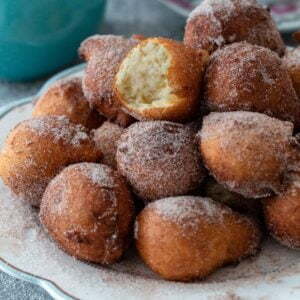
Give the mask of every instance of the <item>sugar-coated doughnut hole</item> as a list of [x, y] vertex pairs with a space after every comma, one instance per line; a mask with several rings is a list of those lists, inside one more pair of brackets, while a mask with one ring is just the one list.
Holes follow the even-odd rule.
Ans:
[[295, 249], [300, 249], [300, 174], [292, 174], [287, 188], [282, 194], [271, 197], [267, 199], [263, 200], [265, 219], [268, 228], [272, 236], [282, 244], [288, 247]]
[[67, 167], [51, 181], [46, 190], [41, 203], [40, 218], [42, 223], [45, 227], [50, 235], [58, 244], [61, 248], [71, 255], [80, 259], [103, 264], [110, 264], [118, 261], [129, 245], [133, 221], [134, 210], [132, 198], [125, 182], [121, 176], [115, 171], [109, 167], [104, 165], [91, 163], [80, 163]]
[[292, 82], [287, 71], [278, 55], [266, 48], [243, 42], [233, 44], [225, 47], [215, 52], [210, 59], [205, 78], [205, 98], [207, 107], [211, 111], [238, 111], [240, 110], [264, 113], [270, 116], [293, 122], [297, 128], [300, 126], [300, 102], [293, 87]]
[[146, 201], [152, 201], [163, 197], [181, 195], [192, 191], [198, 187], [205, 175], [200, 156], [194, 138], [194, 132], [187, 126], [166, 121], [149, 121], [136, 123], [127, 128], [119, 140], [116, 157], [117, 161], [118, 169], [131, 185], [136, 194]]
[[46, 90], [40, 97], [35, 105], [32, 115], [35, 117], [52, 115], [57, 116], [64, 116], [70, 119], [70, 121], [76, 124], [80, 124], [90, 129], [99, 127], [103, 121], [103, 117], [90, 107], [89, 103], [83, 95], [81, 78], [77, 77], [73, 77], [57, 81]]
[[208, 198], [181, 196], [182, 197], [166, 198], [150, 203], [137, 217], [135, 225], [135, 238], [138, 251], [145, 263], [154, 271], [165, 279], [180, 281], [189, 281], [193, 279], [201, 279], [207, 276], [223, 265], [239, 261], [248, 256], [256, 254], [260, 244], [261, 236], [260, 230], [256, 223], [251, 219], [234, 212], [229, 208]]
[[284, 55], [285, 46], [280, 34], [268, 10], [255, 0], [227, 0], [223, 1], [217, 0], [203, 0], [200, 4], [189, 16], [185, 30], [184, 40], [185, 44], [192, 47], [205, 49], [211, 52], [228, 44], [243, 41], [268, 48], [276, 52], [280, 55]]
[[139, 40], [133, 38], [129, 39], [120, 36], [106, 35], [96, 35], [85, 40], [81, 45], [79, 52], [82, 57], [87, 61], [86, 69], [83, 78], [83, 92], [92, 107], [93, 107], [101, 114], [111, 121], [125, 127], [134, 122], [134, 118], [121, 110], [119, 104], [114, 95], [113, 88], [114, 79], [120, 64], [126, 55], [134, 46], [138, 44]]
[[299, 160], [299, 147], [296, 140], [293, 136], [293, 127], [292, 123], [279, 120], [266, 115], [252, 112], [227, 112], [225, 113], [212, 113], [205, 117], [203, 121], [203, 126], [198, 135], [199, 141], [199, 147], [205, 165], [218, 182], [226, 186], [229, 190], [240, 194], [247, 198], [259, 198], [268, 196], [282, 192], [286, 186], [286, 179], [289, 171], [294, 168], [295, 161]]
[[89, 161], [93, 162], [98, 161], [101, 157], [101, 152], [97, 150], [94, 143], [88, 133], [86, 128], [80, 125], [76, 125], [72, 123], [65, 116], [46, 116], [44, 117], [38, 117], [21, 122], [11, 131], [0, 153], [0, 175], [5, 184], [9, 186], [13, 192], [30, 203], [35, 206], [39, 206], [44, 190], [51, 179], [58, 174], [61, 169], [70, 164], [83, 161]]

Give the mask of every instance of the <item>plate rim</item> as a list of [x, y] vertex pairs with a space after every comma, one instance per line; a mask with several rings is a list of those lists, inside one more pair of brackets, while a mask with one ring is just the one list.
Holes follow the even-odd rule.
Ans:
[[[64, 290], [57, 284], [51, 280], [33, 274], [25, 271], [15, 266], [10, 262], [7, 261], [0, 256], [0, 270], [9, 275], [15, 278], [29, 282], [44, 289], [51, 296], [55, 299], [62, 300], [76, 300], [79, 299]], [[86, 64], [82, 63], [75, 66], [69, 68], [57, 73], [51, 77], [46, 81], [35, 95], [19, 99], [9, 103], [0, 106], [0, 119], [1, 119], [15, 108], [22, 106], [29, 103], [33, 101], [41, 95], [51, 85], [58, 80], [83, 70]]]

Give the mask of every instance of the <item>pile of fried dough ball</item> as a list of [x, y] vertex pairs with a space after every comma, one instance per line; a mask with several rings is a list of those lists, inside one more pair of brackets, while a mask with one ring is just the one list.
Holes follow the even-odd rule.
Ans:
[[40, 96], [34, 108], [32, 119], [21, 122], [10, 133], [0, 155], [0, 175], [4, 183], [16, 194], [33, 206], [40, 207], [40, 220], [51, 237], [64, 251], [76, 258], [105, 265], [119, 261], [134, 239], [137, 251], [144, 262], [164, 279], [179, 281], [187, 281], [204, 278], [222, 266], [240, 261], [259, 252], [263, 236], [268, 233], [285, 246], [300, 250], [300, 152], [298, 132], [300, 128], [300, 48], [287, 49], [268, 11], [254, 0], [204, 0], [191, 14], [187, 22], [184, 42], [158, 37], [97, 35], [87, 39], [80, 45], [79, 54], [87, 63], [83, 77], [68, 78], [58, 81]]

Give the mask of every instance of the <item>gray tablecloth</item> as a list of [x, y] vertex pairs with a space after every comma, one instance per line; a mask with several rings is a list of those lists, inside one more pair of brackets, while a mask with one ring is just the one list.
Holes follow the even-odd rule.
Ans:
[[[181, 17], [167, 9], [155, 0], [109, 0], [108, 8], [104, 25], [100, 29], [101, 33], [106, 33], [130, 35], [134, 33], [139, 33], [148, 36], [162, 36], [180, 39], [182, 36], [185, 20]], [[11, 300], [29, 300], [52, 299], [49, 295], [40, 288], [13, 278], [1, 272], [0, 273], [0, 299]], [[34, 94], [40, 87], [47, 78], [34, 82], [30, 82], [25, 84], [15, 83], [9, 83], [0, 81], [0, 105], [4, 104], [10, 101]]]
[[[162, 5], [155, 0], [108, 0], [109, 3], [105, 22], [101, 29], [101, 33], [106, 33], [130, 35], [134, 33], [139, 33], [148, 36], [163, 36], [178, 39], [182, 38], [185, 20]], [[43, 290], [28, 283], [22, 282], [0, 272], [0, 299], [10, 300], [23, 299], [21, 300], [33, 299], [37, 300], [42, 299], [52, 299]], [[46, 79], [30, 82], [25, 84], [15, 83], [9, 83], [0, 81], [0, 105], [26, 96], [33, 95], [40, 87]]]

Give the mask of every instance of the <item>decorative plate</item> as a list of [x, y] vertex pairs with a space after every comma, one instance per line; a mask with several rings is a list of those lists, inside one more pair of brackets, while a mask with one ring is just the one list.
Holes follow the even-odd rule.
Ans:
[[[271, 240], [265, 240], [260, 255], [246, 260], [237, 265], [232, 265], [221, 269], [205, 280], [191, 283], [180, 283], [164, 281], [146, 268], [135, 252], [134, 248], [130, 249], [121, 262], [109, 267], [104, 267], [86, 263], [74, 259], [63, 252], [48, 237], [38, 221], [37, 210], [33, 209], [17, 198], [0, 181], [0, 269], [15, 277], [37, 284], [46, 290], [56, 299], [124, 299], [128, 300], [133, 299], [228, 299], [280, 299], [300, 299], [300, 253], [286, 248]], [[31, 101], [37, 97], [30, 97], [1, 108], [0, 129], [0, 146], [2, 145], [10, 129], [22, 120], [30, 118], [33, 105]], [[46, 83], [42, 91], [58, 79], [81, 74], [84, 65], [78, 65], [59, 74]]]
[[[265, 0], [260, 1], [265, 4], [270, 5], [272, 15], [276, 22], [278, 27], [281, 32], [289, 32], [293, 31], [300, 30], [300, 5], [299, 1], [283, 1]], [[182, 16], [187, 17], [190, 13], [202, 0], [158, 0]]]

